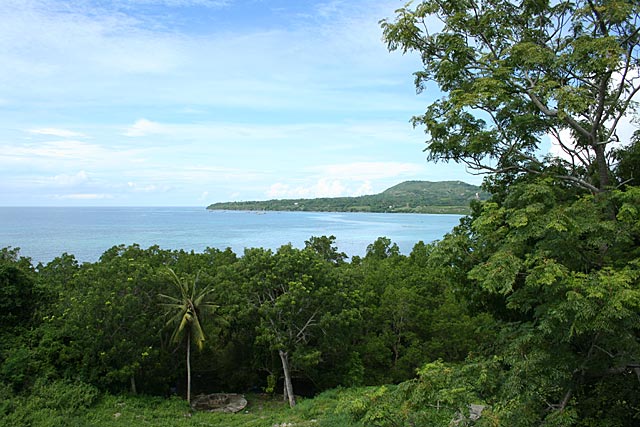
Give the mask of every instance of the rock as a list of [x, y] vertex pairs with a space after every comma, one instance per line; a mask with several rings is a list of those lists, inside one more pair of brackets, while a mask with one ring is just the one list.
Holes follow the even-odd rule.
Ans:
[[484, 411], [485, 405], [470, 404], [469, 407], [470, 412], [469, 417], [470, 420], [474, 421], [478, 420], [481, 416], [483, 409]]
[[450, 422], [450, 427], [460, 426], [475, 425], [474, 422], [478, 420], [481, 416], [482, 412], [486, 407], [485, 405], [471, 404], [469, 406], [469, 415], [467, 416], [460, 412], [457, 413], [455, 418]]
[[233, 413], [238, 412], [245, 408], [247, 404], [247, 401], [244, 396], [240, 394], [224, 393], [213, 393], [215, 394], [199, 395], [192, 399], [191, 405], [192, 409], [200, 411], [217, 412], [229, 412]]

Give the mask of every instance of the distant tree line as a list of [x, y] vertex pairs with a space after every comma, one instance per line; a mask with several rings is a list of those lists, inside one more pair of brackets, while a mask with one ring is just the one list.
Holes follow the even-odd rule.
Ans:
[[347, 212], [407, 213], [452, 214], [468, 214], [470, 210], [470, 203], [475, 200], [486, 200], [489, 195], [476, 186], [457, 181], [430, 182], [426, 181], [407, 181], [392, 187], [378, 194], [353, 197], [340, 197], [304, 199], [282, 199], [262, 201], [246, 201], [214, 203], [207, 208], [211, 210], [287, 211]]

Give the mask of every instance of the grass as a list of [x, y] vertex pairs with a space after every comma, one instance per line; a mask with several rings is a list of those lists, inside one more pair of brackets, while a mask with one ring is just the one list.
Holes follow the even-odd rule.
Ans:
[[258, 394], [246, 394], [248, 405], [244, 410], [235, 414], [223, 413], [193, 412], [184, 400], [177, 398], [165, 398], [142, 396], [103, 396], [89, 408], [70, 412], [52, 413], [50, 409], [40, 411], [33, 408], [28, 417], [29, 425], [36, 427], [55, 425], [70, 426], [94, 426], [98, 427], [147, 426], [159, 427], [186, 426], [202, 427], [209, 426], [284, 427], [342, 427], [355, 426], [344, 412], [340, 411], [340, 401], [355, 392], [351, 389], [338, 389], [325, 392], [311, 399], [301, 399], [293, 410], [281, 398]]

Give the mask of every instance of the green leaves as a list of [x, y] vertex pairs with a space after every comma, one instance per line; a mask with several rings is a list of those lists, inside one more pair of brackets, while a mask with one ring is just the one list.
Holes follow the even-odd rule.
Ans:
[[212, 286], [207, 286], [202, 289], [198, 289], [198, 277], [192, 280], [184, 279], [181, 280], [172, 269], [168, 269], [171, 282], [177, 292], [177, 296], [171, 296], [163, 294], [158, 294], [166, 302], [160, 305], [166, 308], [167, 314], [171, 316], [167, 322], [167, 325], [176, 325], [171, 340], [175, 345], [181, 341], [185, 334], [189, 334], [192, 341], [200, 351], [204, 347], [205, 336], [201, 322], [202, 315], [206, 313], [213, 313], [217, 307], [212, 301], [208, 300], [213, 291]]
[[[545, 170], [595, 193], [608, 187], [611, 164], [605, 153], [624, 114], [633, 114], [634, 96], [640, 89], [640, 82], [632, 77], [640, 66], [638, 26], [640, 9], [634, 2], [619, 0], [549, 2], [533, 0], [515, 4], [507, 0], [491, 0], [451, 1], [425, 0], [414, 6], [409, 5], [396, 11], [396, 21], [382, 20], [383, 36], [390, 50], [415, 51], [421, 56], [423, 67], [415, 73], [415, 83], [418, 93], [434, 82], [446, 97], [428, 106], [425, 114], [412, 119], [414, 125], [424, 125], [429, 159], [462, 162], [480, 172], [542, 174]], [[539, 154], [547, 135], [563, 139], [561, 147], [572, 160], [542, 158]], [[576, 136], [567, 141], [559, 132], [568, 130]], [[585, 176], [582, 168], [597, 170], [597, 175]], [[562, 164], [564, 171], [551, 167], [553, 163]]]
[[591, 274], [574, 274], [570, 281], [571, 290], [567, 295], [568, 299], [566, 309], [573, 319], [570, 329], [571, 334], [602, 333], [615, 333], [628, 327], [634, 327], [640, 319], [640, 290], [637, 285], [640, 277], [637, 260], [621, 270], [606, 268]]
[[480, 266], [473, 269], [469, 274], [469, 278], [478, 280], [485, 289], [491, 292], [507, 295], [512, 293], [520, 270], [523, 264], [521, 260], [510, 252], [501, 251], [495, 253], [489, 260]]
[[507, 425], [520, 422], [522, 413], [551, 425], [574, 425], [595, 401], [601, 409], [600, 417], [617, 419], [618, 415], [603, 407], [604, 395], [595, 394], [593, 390], [601, 388], [622, 397], [627, 391], [613, 392], [609, 387], [619, 382], [637, 390], [637, 379], [618, 377], [625, 367], [640, 359], [640, 303], [638, 243], [640, 236], [637, 207], [638, 188], [628, 187], [626, 192], [614, 191], [596, 196], [577, 197], [552, 180], [546, 179], [511, 185], [505, 195], [485, 204], [472, 223], [473, 237], [470, 251], [477, 261], [468, 266], [468, 288], [483, 290], [469, 294], [503, 322], [499, 328], [496, 355], [504, 367], [504, 384], [496, 397], [500, 403], [493, 410]]

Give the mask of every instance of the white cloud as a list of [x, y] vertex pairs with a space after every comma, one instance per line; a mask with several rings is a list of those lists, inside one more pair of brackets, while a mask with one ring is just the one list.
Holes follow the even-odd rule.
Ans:
[[[41, 158], [46, 158], [50, 160], [99, 158], [104, 150], [99, 146], [81, 141], [71, 140], [60, 140], [58, 141], [51, 141], [40, 143], [25, 144], [11, 147], [11, 152], [3, 154], [7, 157], [17, 158], [21, 157], [28, 161], [34, 157]], [[0, 158], [4, 156], [0, 153]]]
[[152, 122], [151, 120], [143, 119], [138, 120], [125, 131], [122, 135], [135, 137], [138, 136], [146, 136], [148, 135], [165, 133], [170, 129], [168, 127], [157, 122]]
[[90, 181], [89, 174], [85, 171], [80, 171], [73, 175], [63, 174], [57, 175], [52, 178], [53, 183], [57, 186], [65, 186], [63, 187], [71, 186], [75, 186], [86, 183]]
[[211, 8], [219, 8], [229, 6], [232, 2], [232, 0], [125, 0], [124, 3], [132, 6], [147, 5], [162, 5], [172, 7], [178, 7], [197, 6]]
[[373, 190], [371, 182], [367, 180], [367, 181], [363, 182], [360, 187], [356, 190], [354, 196], [357, 196], [371, 194], [373, 193]]
[[0, 164], [3, 159], [8, 160], [20, 160], [28, 162], [34, 160], [34, 158], [47, 161], [66, 160], [70, 160], [98, 162], [103, 164], [108, 163], [115, 157], [125, 157], [131, 154], [131, 151], [121, 152], [110, 148], [106, 148], [98, 144], [93, 144], [82, 141], [70, 140], [59, 140], [55, 141], [48, 141], [40, 143], [33, 143], [18, 145], [0, 145]]
[[64, 129], [50, 128], [39, 128], [37, 129], [32, 129], [28, 130], [29, 133], [41, 135], [61, 137], [62, 138], [83, 138], [87, 136], [82, 133], [74, 131]]
[[23, 101], [33, 98], [58, 105], [84, 98], [95, 98], [93, 94], [101, 92], [111, 97], [127, 98], [131, 83], [122, 76], [165, 73], [185, 62], [182, 53], [182, 37], [155, 30], [141, 19], [119, 10], [107, 9], [108, 3], [99, 4], [82, 0], [60, 2], [56, 0], [3, 0], [0, 4], [0, 56], [3, 66], [0, 70], [0, 83], [9, 84], [12, 89], [7, 96]]
[[315, 197], [337, 197], [345, 193], [346, 189], [342, 182], [340, 180], [320, 179], [316, 185], [315, 190]]
[[54, 197], [58, 199], [79, 200], [94, 200], [111, 199], [115, 197], [111, 194], [89, 193], [76, 193], [72, 194], [57, 195]]
[[329, 197], [356, 196], [366, 194], [364, 191], [371, 191], [371, 184], [368, 182], [363, 182], [351, 181], [346, 183], [342, 180], [325, 178], [321, 178], [314, 183], [307, 185], [299, 185], [293, 186], [279, 182], [270, 186], [266, 193], [267, 197], [272, 199], [285, 198], [310, 198]]
[[153, 184], [143, 185], [142, 186], [130, 181], [126, 183], [128, 184], [127, 185], [131, 190], [139, 192], [154, 192], [160, 190], [160, 189], [157, 185]]
[[157, 134], [166, 132], [167, 128], [159, 123], [148, 120], [143, 118], [138, 120], [123, 133], [125, 136], [134, 137], [146, 136], [152, 134]]
[[418, 174], [425, 171], [426, 165], [422, 164], [395, 162], [356, 162], [350, 163], [325, 165], [314, 168], [324, 175], [339, 179], [347, 179], [363, 181], [370, 181], [372, 180]]
[[119, 182], [128, 171], [139, 169], [145, 164], [145, 158], [141, 156], [146, 152], [141, 149], [123, 149], [73, 140], [59, 140], [36, 143], [31, 142], [20, 144], [3, 144], [0, 140], [0, 168], [22, 182], [29, 181], [39, 186], [67, 186], [101, 182]]
[[[269, 109], [280, 108], [352, 110], [411, 108], [412, 88], [403, 99], [376, 89], [403, 86], [410, 88], [412, 66], [407, 68], [406, 79], [399, 80], [393, 75], [398, 63], [419, 63], [416, 59], [395, 55], [393, 62], [380, 39], [379, 18], [395, 9], [393, 3], [367, 1], [328, 7], [326, 2], [315, 6], [324, 12], [302, 17], [286, 16], [280, 25], [243, 26], [236, 32], [218, 29], [214, 24], [216, 15], [203, 17], [203, 23], [212, 18], [212, 26], [193, 35], [183, 27], [178, 29], [170, 16], [145, 16], [135, 7], [141, 5], [232, 7], [234, 2], [214, 0], [135, 0], [95, 3], [78, 0], [61, 3], [56, 0], [21, 0], [0, 4], [0, 59], [4, 65], [0, 75], [12, 87], [16, 98], [24, 99], [26, 94], [55, 103], [78, 101], [129, 105], [132, 98], [148, 105], [165, 105], [175, 103]], [[268, 1], [255, 7], [269, 9]], [[352, 91], [354, 96], [343, 96]], [[130, 5], [123, 8], [114, 5]]]
[[[244, 184], [264, 179], [264, 172], [255, 171], [245, 168], [231, 168], [222, 166], [218, 167], [195, 166], [187, 165], [176, 160], [163, 168], [140, 168], [126, 172], [128, 176], [140, 181], [157, 183], [155, 185], [172, 186], [176, 185], [187, 186], [218, 185], [222, 183], [240, 183]], [[129, 181], [127, 185], [131, 188], [145, 187], [151, 184], [142, 185], [134, 181]]]
[[290, 185], [278, 182], [279, 183], [272, 184], [266, 193], [266, 196], [271, 199], [288, 198], [311, 198], [311, 188], [300, 186], [295, 187], [291, 187]]
[[351, 150], [361, 152], [373, 146], [386, 147], [392, 145], [400, 145], [412, 149], [419, 153], [422, 146], [421, 133], [413, 129], [408, 123], [387, 121], [377, 122], [368, 121], [326, 122], [269, 123], [209, 121], [192, 123], [162, 123], [142, 118], [123, 130], [122, 135], [139, 138], [141, 142], [148, 142], [156, 149], [162, 146], [174, 147], [179, 142], [181, 146], [178, 151], [188, 151], [187, 144], [194, 144], [198, 146], [189, 148], [194, 151], [210, 151], [214, 149], [237, 154], [243, 150], [256, 149], [270, 152], [252, 151], [251, 156], [265, 155], [271, 157], [279, 150], [284, 150], [285, 155], [294, 153], [307, 155], [309, 151], [338, 154]]
[[[429, 167], [420, 161], [423, 135], [408, 124], [409, 117], [423, 109], [425, 101], [416, 97], [410, 74], [419, 66], [419, 58], [389, 54], [380, 39], [379, 19], [392, 14], [398, 0], [291, 2], [200, 0], [0, 0], [0, 86], [7, 89], [1, 97], [12, 106], [0, 120], [0, 182], [11, 182], [26, 188], [60, 185], [86, 185], [67, 192], [83, 195], [115, 195], [119, 202], [153, 204], [192, 202], [206, 192], [211, 199], [242, 196], [246, 200], [264, 197], [265, 193], [310, 197], [365, 194], [405, 179], [435, 178], [465, 173], [451, 165]], [[30, 139], [24, 139], [23, 130], [30, 129]], [[206, 11], [181, 6], [210, 7]], [[69, 125], [69, 117], [82, 127]]]
[[268, 198], [306, 198], [327, 197], [358, 196], [374, 193], [373, 181], [384, 184], [394, 185], [405, 179], [419, 179], [420, 175], [426, 171], [426, 165], [422, 164], [395, 162], [355, 162], [349, 163], [333, 164], [309, 167], [309, 172], [318, 177], [314, 180], [310, 177], [302, 183], [293, 184], [280, 181], [272, 184], [265, 193]]

